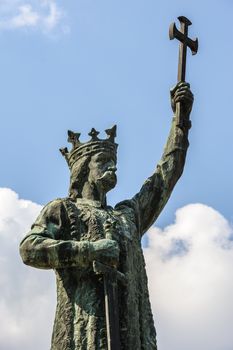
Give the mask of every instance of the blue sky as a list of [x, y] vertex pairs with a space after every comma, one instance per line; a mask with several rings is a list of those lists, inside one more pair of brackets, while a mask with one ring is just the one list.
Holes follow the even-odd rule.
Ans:
[[[155, 226], [165, 228], [175, 220], [176, 210], [196, 202], [213, 208], [223, 216], [231, 227], [233, 219], [232, 208], [233, 189], [232, 182], [233, 164], [231, 154], [233, 150], [232, 132], [233, 126], [232, 110], [233, 52], [233, 29], [232, 25], [233, 3], [229, 0], [207, 0], [203, 1], [179, 0], [172, 1], [106, 0], [59, 0], [2, 0], [0, 4], [0, 94], [1, 98], [0, 111], [1, 118], [0, 145], [1, 164], [0, 187], [14, 190], [21, 198], [43, 205], [54, 198], [66, 196], [69, 182], [69, 173], [65, 162], [57, 149], [67, 146], [67, 129], [82, 132], [81, 140], [87, 140], [88, 133], [93, 126], [104, 136], [103, 130], [115, 124], [118, 124], [118, 186], [109, 196], [110, 205], [132, 196], [137, 192], [144, 181], [153, 171], [160, 158], [169, 131], [172, 115], [169, 98], [169, 89], [176, 84], [178, 57], [178, 42], [168, 40], [169, 25], [180, 15], [186, 15], [194, 24], [190, 27], [190, 36], [199, 38], [199, 53], [193, 57], [188, 52], [187, 79], [195, 96], [195, 103], [191, 117], [193, 125], [190, 134], [190, 146], [184, 173]], [[231, 350], [226, 343], [225, 348], [217, 348], [213, 350]], [[208, 350], [213, 347], [200, 348], [200, 350]], [[9, 350], [15, 349], [13, 344]]]
[[[82, 1], [54, 2], [60, 15], [52, 28], [45, 28], [41, 23], [2, 30], [0, 34], [1, 100], [1, 185], [12, 188], [24, 198], [29, 198], [43, 204], [53, 198], [66, 195], [69, 175], [64, 162], [57, 149], [66, 145], [66, 129], [72, 129], [82, 132], [83, 141], [92, 126], [101, 131], [115, 123], [118, 125], [119, 160], [118, 166], [119, 186], [110, 196], [110, 202], [114, 203], [135, 193], [153, 170], [161, 155], [168, 132], [172, 113], [169, 100], [169, 90], [176, 82], [178, 54], [178, 42], [168, 40], [168, 26], [180, 13], [190, 18], [194, 24], [190, 29], [190, 37], [199, 36], [200, 48], [197, 56], [188, 55], [187, 79], [190, 83], [196, 99], [192, 115], [193, 126], [190, 136], [190, 147], [185, 172], [160, 220], [166, 223], [166, 216], [177, 207], [190, 202], [202, 202], [212, 205], [232, 220], [231, 203], [233, 194], [231, 184], [232, 164], [230, 160], [232, 120], [231, 113], [231, 90], [233, 51], [230, 38], [233, 30], [231, 25], [233, 5], [230, 1], [210, 1], [200, 2], [184, 1], [164, 2], [145, 1]], [[35, 12], [49, 14], [49, 8], [39, 6], [42, 1], [28, 1]], [[18, 5], [4, 14], [4, 18], [14, 16]]]

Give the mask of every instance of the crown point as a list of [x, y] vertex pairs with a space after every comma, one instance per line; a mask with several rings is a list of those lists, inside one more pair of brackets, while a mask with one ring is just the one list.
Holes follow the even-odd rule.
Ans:
[[114, 142], [115, 136], [116, 138], [116, 133], [117, 127], [115, 124], [112, 128], [108, 129], [105, 130], [106, 134], [110, 137], [108, 139], [113, 142]]
[[95, 141], [100, 139], [98, 139], [99, 132], [95, 130], [97, 129], [93, 128], [92, 128], [90, 132], [87, 134], [92, 137], [91, 141]]
[[60, 148], [59, 150], [63, 156], [66, 156], [68, 152], [68, 151], [67, 147], [63, 148]]
[[79, 133], [74, 133], [73, 131], [69, 130], [68, 131], [68, 142], [72, 143], [74, 149], [80, 142], [79, 139], [81, 134]]

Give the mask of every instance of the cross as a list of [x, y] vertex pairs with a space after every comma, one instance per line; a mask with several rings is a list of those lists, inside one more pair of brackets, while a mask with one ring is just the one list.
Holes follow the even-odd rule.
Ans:
[[175, 23], [171, 23], [169, 30], [169, 36], [171, 40], [175, 38], [179, 40], [180, 41], [179, 54], [178, 76], [178, 82], [182, 81], [183, 82], [185, 81], [186, 65], [187, 48], [188, 46], [191, 50], [193, 55], [197, 54], [198, 48], [198, 39], [193, 40], [188, 37], [188, 27], [192, 24], [190, 20], [183, 16], [177, 17], [181, 24], [180, 32], [177, 28]]
[[[181, 82], [185, 82], [186, 66], [187, 48], [188, 46], [191, 50], [193, 55], [197, 54], [198, 48], [198, 39], [193, 40], [188, 37], [188, 27], [192, 24], [190, 20], [183, 16], [177, 17], [181, 24], [181, 28], [180, 32], [177, 28], [175, 23], [171, 23], [169, 30], [169, 36], [171, 40], [175, 38], [179, 40], [180, 41], [179, 52], [178, 75], [178, 83]], [[183, 128], [182, 111], [182, 106], [180, 102], [179, 101], [176, 105], [177, 126]]]

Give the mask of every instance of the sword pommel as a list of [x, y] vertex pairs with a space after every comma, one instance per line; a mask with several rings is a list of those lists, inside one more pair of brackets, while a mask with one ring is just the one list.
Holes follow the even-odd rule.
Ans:
[[94, 272], [98, 275], [112, 275], [124, 286], [126, 286], [127, 282], [126, 276], [124, 274], [112, 267], [110, 267], [98, 261], [93, 261], [93, 268]]

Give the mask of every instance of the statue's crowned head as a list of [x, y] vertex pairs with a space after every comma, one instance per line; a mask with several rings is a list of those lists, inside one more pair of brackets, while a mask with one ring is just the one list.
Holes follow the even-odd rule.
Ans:
[[93, 128], [88, 135], [92, 138], [83, 144], [79, 139], [81, 134], [68, 130], [68, 140], [72, 145], [72, 149], [69, 151], [67, 147], [59, 150], [65, 158], [70, 169], [71, 174], [70, 189], [70, 197], [82, 197], [83, 186], [88, 182], [94, 187], [98, 185], [103, 186], [105, 191], [108, 192], [111, 188], [115, 187], [116, 179], [115, 171], [116, 173], [117, 149], [118, 145], [115, 143], [116, 131], [116, 124], [110, 129], [105, 130], [107, 137], [106, 139], [102, 139], [98, 138], [99, 132]]

